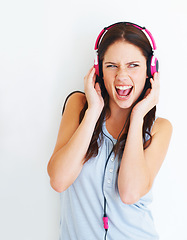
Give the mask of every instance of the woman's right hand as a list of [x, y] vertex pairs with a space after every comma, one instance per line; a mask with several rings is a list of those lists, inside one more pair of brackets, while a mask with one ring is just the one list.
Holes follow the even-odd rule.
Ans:
[[96, 115], [97, 113], [99, 118], [104, 106], [104, 102], [103, 98], [101, 94], [101, 90], [98, 82], [96, 83], [95, 84], [96, 78], [95, 69], [96, 68], [92, 67], [84, 78], [84, 88], [88, 104], [88, 109], [90, 109], [94, 111]]

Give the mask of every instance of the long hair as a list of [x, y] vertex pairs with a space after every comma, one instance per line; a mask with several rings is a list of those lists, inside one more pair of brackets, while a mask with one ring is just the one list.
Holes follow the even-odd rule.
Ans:
[[[143, 32], [137, 28], [132, 25], [125, 25], [124, 23], [120, 23], [115, 25], [106, 32], [99, 45], [98, 51], [99, 61], [99, 76], [95, 80], [99, 82], [102, 91], [102, 95], [104, 99], [104, 107], [98, 120], [96, 124], [90, 144], [85, 157], [85, 163], [92, 157], [97, 156], [99, 147], [102, 142], [103, 138], [102, 129], [103, 123], [106, 119], [110, 117], [109, 96], [107, 91], [104, 85], [102, 67], [102, 63], [106, 52], [109, 47], [114, 43], [118, 41], [125, 41], [138, 47], [147, 60], [152, 53], [152, 48], [149, 41]], [[155, 106], [145, 115], [143, 123], [143, 127], [142, 134], [144, 145], [144, 149], [150, 145], [152, 137], [150, 133], [153, 122], [155, 120], [156, 106]], [[114, 150], [116, 154], [122, 155], [124, 149], [128, 131], [129, 123], [127, 125], [127, 129], [126, 133], [122, 134], [117, 143]], [[150, 79], [147, 77], [144, 88], [136, 103], [142, 100], [144, 96], [147, 89], [151, 88]], [[88, 107], [88, 103], [86, 102], [80, 114], [79, 119], [80, 124], [85, 114], [85, 112]], [[146, 142], [147, 138], [147, 134], [150, 136], [149, 141]]]

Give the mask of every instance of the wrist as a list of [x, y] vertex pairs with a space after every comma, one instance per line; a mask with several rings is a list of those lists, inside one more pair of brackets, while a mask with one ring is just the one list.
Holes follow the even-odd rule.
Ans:
[[86, 114], [86, 116], [89, 120], [90, 121], [96, 123], [99, 118], [101, 114], [101, 111], [96, 110], [98, 109], [92, 108], [88, 108], [86, 111], [85, 116]]
[[137, 113], [132, 111], [130, 118], [130, 122], [132, 123], [141, 124], [143, 125], [144, 117], [143, 115]]

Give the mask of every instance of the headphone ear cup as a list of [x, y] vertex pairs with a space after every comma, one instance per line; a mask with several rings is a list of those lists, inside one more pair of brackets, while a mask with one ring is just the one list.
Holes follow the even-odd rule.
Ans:
[[157, 73], [159, 69], [159, 63], [157, 58], [155, 56], [154, 60], [154, 64], [155, 65], [151, 66], [152, 77], [156, 71]]
[[95, 72], [98, 77], [99, 75], [99, 60], [97, 55], [94, 62], [94, 64]]
[[147, 63], [147, 76], [150, 78], [152, 78], [155, 72], [158, 72], [159, 67], [159, 63], [157, 58], [153, 55], [152, 55], [148, 58]]

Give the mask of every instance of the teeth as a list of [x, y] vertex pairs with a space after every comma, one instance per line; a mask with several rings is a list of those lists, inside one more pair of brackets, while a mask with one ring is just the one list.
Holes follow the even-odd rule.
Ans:
[[117, 89], [124, 90], [131, 88], [133, 87], [131, 86], [116, 86]]

